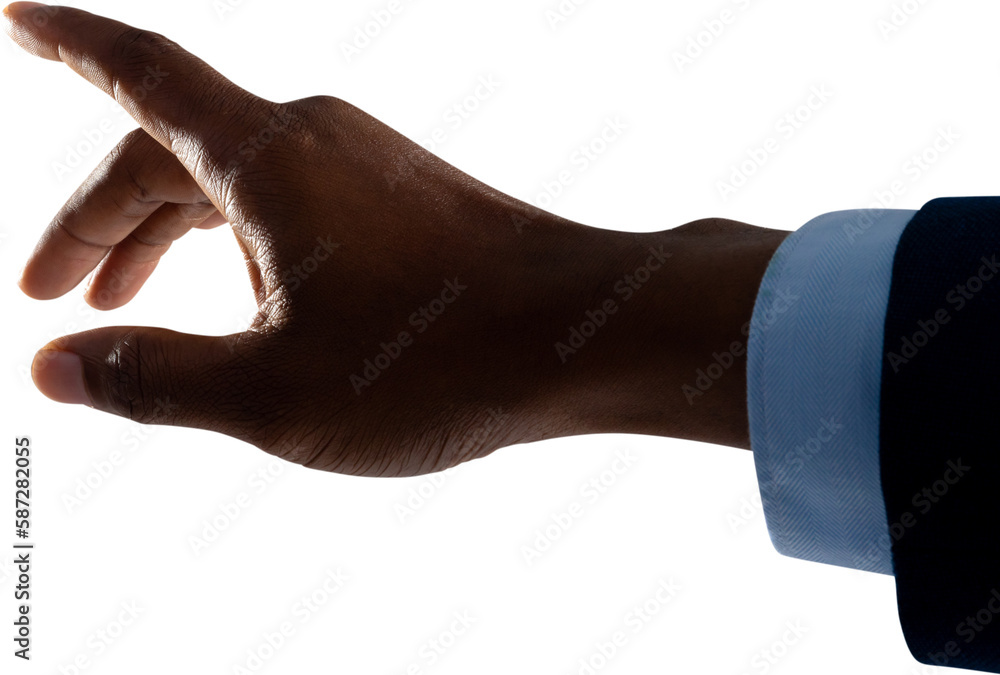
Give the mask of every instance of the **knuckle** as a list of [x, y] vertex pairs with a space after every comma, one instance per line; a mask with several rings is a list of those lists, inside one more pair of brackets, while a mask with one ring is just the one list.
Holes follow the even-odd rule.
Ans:
[[211, 138], [201, 145], [212, 155], [221, 155], [229, 159], [226, 164], [227, 170], [245, 170], [250, 168], [274, 148], [274, 141], [278, 139], [285, 130], [284, 116], [280, 107], [261, 101], [255, 101], [248, 104], [243, 113], [216, 127]]
[[144, 137], [149, 138], [143, 129], [140, 127], [126, 133], [107, 155], [103, 163], [105, 172], [110, 172], [116, 165], [128, 159], [131, 154], [143, 143]]
[[123, 172], [126, 182], [125, 186], [127, 197], [127, 204], [121, 206], [122, 210], [126, 212], [129, 210], [128, 205], [136, 203], [143, 204], [154, 201], [153, 195], [143, 180], [139, 178], [138, 174], [126, 165], [123, 168]]
[[319, 95], [293, 101], [286, 105], [288, 112], [289, 137], [293, 149], [298, 152], [313, 150], [323, 144], [335, 141], [354, 107], [342, 99], [327, 95]]
[[254, 190], [249, 185], [246, 175], [246, 171], [231, 161], [229, 166], [213, 182], [213, 192], [217, 195], [223, 212], [229, 220], [246, 226], [254, 220]]
[[118, 339], [113, 345], [106, 359], [106, 376], [103, 381], [103, 391], [107, 405], [111, 412], [140, 423], [155, 423], [163, 411], [147, 378], [152, 371], [151, 365], [162, 361], [162, 353], [144, 342], [135, 332], [129, 332]]
[[150, 91], [158, 86], [164, 75], [170, 74], [160, 68], [161, 62], [177, 58], [177, 52], [183, 51], [176, 43], [157, 33], [139, 29], [128, 27], [115, 34], [110, 49], [110, 66], [109, 71], [112, 97], [124, 106], [128, 100], [139, 101], [146, 99]]
[[192, 222], [200, 222], [211, 215], [216, 211], [215, 206], [209, 203], [178, 203], [174, 208], [174, 213], [181, 221]]
[[336, 112], [344, 110], [349, 104], [344, 100], [338, 97], [330, 95], [316, 95], [298, 100], [297, 103], [304, 107], [323, 109], [329, 112]]
[[146, 30], [130, 27], [122, 29], [115, 37], [111, 49], [111, 56], [114, 63], [124, 66], [144, 65], [176, 50], [177, 44], [160, 34]]
[[128, 147], [140, 144], [143, 144], [151, 138], [142, 127], [138, 127], [128, 132], [124, 135], [115, 150], [123, 150]]
[[288, 106], [261, 101], [239, 119], [239, 124], [218, 133], [219, 147], [211, 152], [220, 169], [217, 179], [217, 191], [227, 209], [243, 207], [252, 210], [256, 207], [275, 203], [275, 191], [280, 183], [275, 181], [276, 176], [292, 171], [301, 163], [303, 155], [315, 140], [302, 115]]

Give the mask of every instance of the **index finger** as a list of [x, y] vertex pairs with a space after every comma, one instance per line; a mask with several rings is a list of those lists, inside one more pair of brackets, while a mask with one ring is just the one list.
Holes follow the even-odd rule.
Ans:
[[15, 2], [5, 8], [6, 31], [17, 44], [33, 55], [62, 62], [111, 96], [154, 138], [177, 156], [197, 180], [201, 181], [199, 161], [222, 160], [214, 155], [229, 148], [225, 133], [239, 134], [232, 121], [261, 110], [270, 104], [236, 85], [206, 63], [164, 36], [74, 8], [50, 6], [32, 2]]

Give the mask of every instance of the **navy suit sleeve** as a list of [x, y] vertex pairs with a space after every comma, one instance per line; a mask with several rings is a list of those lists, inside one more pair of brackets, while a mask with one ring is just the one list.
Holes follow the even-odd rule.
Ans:
[[1000, 197], [933, 199], [916, 214], [901, 235], [894, 255], [891, 284], [885, 320], [880, 403], [880, 456], [882, 489], [885, 501], [901, 625], [911, 654], [922, 663], [1000, 672], [1000, 482]]

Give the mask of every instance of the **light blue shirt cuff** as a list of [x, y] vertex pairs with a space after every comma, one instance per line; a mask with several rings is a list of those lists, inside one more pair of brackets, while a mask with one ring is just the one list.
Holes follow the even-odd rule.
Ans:
[[765, 518], [772, 543], [785, 556], [892, 575], [889, 531], [880, 477], [879, 448], [879, 404], [884, 325], [894, 252], [901, 233], [916, 211], [867, 209], [832, 212], [817, 217], [787, 237], [772, 257], [759, 288], [751, 321], [747, 351], [748, 406], [750, 437]]

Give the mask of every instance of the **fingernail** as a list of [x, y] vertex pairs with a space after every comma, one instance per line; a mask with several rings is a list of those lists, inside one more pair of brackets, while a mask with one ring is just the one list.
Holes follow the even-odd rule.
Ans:
[[16, 2], [8, 4], [3, 10], [3, 14], [6, 16], [10, 16], [12, 8], [16, 10], [27, 10], [47, 6], [46, 4], [37, 2], [29, 2], [26, 1], [22, 2]]
[[84, 383], [83, 360], [75, 353], [51, 349], [43, 349], [37, 352], [32, 364], [31, 373], [36, 386], [46, 397], [61, 403], [66, 403], [92, 405]]

